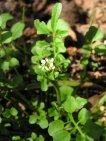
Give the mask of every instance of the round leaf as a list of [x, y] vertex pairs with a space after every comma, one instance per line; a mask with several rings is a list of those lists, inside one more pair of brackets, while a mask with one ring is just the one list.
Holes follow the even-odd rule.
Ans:
[[48, 129], [49, 135], [54, 136], [55, 135], [57, 131], [62, 130], [64, 127], [64, 122], [60, 120], [55, 120], [57, 121], [54, 121], [49, 124], [49, 128]]
[[90, 117], [90, 113], [86, 108], [82, 108], [84, 109], [81, 109], [78, 115], [78, 120], [79, 120], [81, 124], [85, 124]]

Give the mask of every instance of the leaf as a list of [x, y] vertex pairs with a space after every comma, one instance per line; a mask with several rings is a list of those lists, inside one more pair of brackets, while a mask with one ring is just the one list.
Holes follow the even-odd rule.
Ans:
[[69, 132], [68, 134], [68, 132], [64, 130], [59, 130], [61, 131], [58, 131], [54, 134], [53, 139], [53, 141], [70, 141], [70, 137], [71, 139], [70, 134]]
[[10, 110], [11, 115], [13, 116], [17, 116], [18, 112], [16, 108], [12, 107]]
[[89, 61], [88, 62], [88, 58], [84, 59], [81, 61], [81, 64], [85, 66], [88, 65]]
[[18, 22], [14, 24], [11, 29], [12, 35], [12, 39], [15, 40], [18, 38], [22, 36], [25, 25], [25, 24], [21, 22]]
[[3, 111], [3, 116], [6, 118], [10, 118], [11, 117], [10, 110], [9, 109], [5, 109], [4, 113]]
[[5, 61], [1, 64], [1, 68], [4, 72], [9, 70], [9, 62]]
[[53, 31], [57, 31], [56, 30], [58, 19], [60, 15], [62, 8], [62, 4], [60, 3], [56, 3], [54, 7], [53, 8], [52, 12], [51, 25]]
[[13, 16], [8, 13], [4, 13], [0, 15], [0, 27], [3, 29], [7, 28], [6, 27], [7, 20], [8, 21], [13, 19]]
[[87, 104], [87, 99], [79, 97], [77, 97], [76, 100], [77, 105], [77, 109], [79, 109], [83, 108], [84, 105]]
[[31, 138], [34, 140], [36, 140], [37, 136], [38, 135], [34, 132], [31, 133]]
[[7, 44], [11, 42], [12, 40], [12, 33], [8, 31], [5, 31], [1, 33], [1, 41], [3, 44]]
[[48, 132], [50, 136], [54, 136], [58, 130], [59, 131], [62, 130], [64, 127], [64, 122], [61, 120], [56, 120], [52, 122], [49, 124]]
[[13, 136], [12, 139], [12, 141], [20, 141], [21, 139], [21, 137], [19, 136]]
[[63, 31], [57, 30], [56, 35], [57, 38], [61, 38], [67, 36], [68, 35], [68, 31]]
[[47, 119], [43, 118], [38, 122], [38, 123], [41, 128], [44, 129], [48, 127], [48, 123]]
[[101, 44], [99, 45], [98, 45], [94, 48], [97, 54], [100, 55], [106, 55], [106, 49], [105, 45]]
[[61, 101], [62, 101], [66, 100], [69, 95], [73, 95], [72, 94], [74, 90], [72, 87], [66, 86], [61, 86], [60, 89]]
[[58, 80], [58, 85], [61, 86], [75, 86], [75, 87], [80, 85], [80, 82], [76, 80], [64, 80], [62, 81], [61, 79], [59, 82]]
[[90, 113], [86, 108], [82, 108], [84, 109], [81, 109], [78, 115], [78, 119], [81, 124], [85, 124], [90, 117]]
[[18, 59], [17, 59], [13, 57], [9, 60], [9, 63], [10, 67], [14, 67], [19, 66], [19, 62]]
[[40, 22], [38, 19], [34, 21], [34, 25], [37, 30], [37, 34], [49, 34], [49, 31], [45, 23], [44, 22]]
[[6, 52], [4, 48], [0, 48], [0, 58], [2, 58], [6, 56]]
[[86, 134], [90, 137], [94, 139], [94, 141], [98, 140], [99, 138], [100, 140], [100, 136], [102, 136], [105, 132], [104, 127], [99, 125], [95, 123], [91, 120], [88, 120], [84, 126], [84, 128], [83, 129]]
[[92, 26], [88, 29], [90, 30], [86, 33], [85, 38], [90, 42], [92, 42], [102, 39], [104, 36], [103, 32], [101, 31], [102, 30], [94, 26]]
[[51, 54], [52, 49], [50, 48], [50, 44], [48, 42], [44, 41], [38, 41], [32, 48], [31, 52], [35, 55], [39, 55], [39, 58], [44, 58], [50, 56]]
[[66, 49], [63, 42], [61, 42], [57, 41], [56, 43], [55, 41], [55, 49], [57, 53], [62, 53], [66, 52]]
[[37, 141], [44, 141], [44, 137], [42, 135], [39, 135], [38, 139], [37, 137]]
[[71, 96], [70, 95], [62, 105], [65, 111], [69, 113], [71, 113], [75, 112], [75, 111], [77, 107], [76, 99], [73, 97]]
[[38, 56], [33, 56], [31, 57], [31, 61], [33, 64], [37, 64], [39, 60], [40, 60]]
[[47, 79], [44, 78], [41, 82], [41, 87], [42, 91], [47, 91], [48, 89], [48, 83]]
[[37, 117], [38, 119], [37, 115], [30, 115], [29, 120], [30, 125], [31, 124], [35, 124], [37, 121]]
[[84, 45], [83, 44], [82, 51], [89, 56], [91, 55], [92, 49], [88, 44]]
[[57, 31], [67, 31], [67, 33], [69, 29], [69, 25], [62, 19], [59, 19], [57, 23], [57, 28], [56, 26]]

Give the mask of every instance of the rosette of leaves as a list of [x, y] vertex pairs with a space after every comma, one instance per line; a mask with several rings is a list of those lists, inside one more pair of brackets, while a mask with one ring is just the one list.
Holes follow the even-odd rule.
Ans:
[[[37, 34], [40, 35], [46, 35], [49, 39], [50, 37], [51, 42], [48, 42], [44, 40], [42, 41], [37, 41], [33, 46], [31, 51], [33, 55], [31, 59], [31, 60], [33, 64], [33, 69], [34, 71], [37, 75], [37, 80], [41, 82], [41, 88], [43, 91], [47, 91], [49, 83], [49, 82], [53, 81], [58, 80], [59, 77], [64, 76], [64, 72], [66, 71], [68, 66], [70, 62], [69, 60], [64, 57], [63, 53], [67, 52], [63, 42], [62, 38], [68, 35], [68, 29], [69, 27], [65, 21], [61, 19], [59, 19], [60, 14], [62, 9], [62, 4], [60, 3], [58, 3], [53, 7], [51, 19], [49, 20], [47, 24], [44, 21], [40, 22], [38, 19], [34, 21], [35, 28], [37, 29]], [[43, 58], [43, 60], [47, 59], [51, 60], [52, 57], [53, 59], [53, 65], [55, 69], [48, 70], [42, 69], [41, 65], [42, 65], [41, 61]], [[47, 65], [46, 67], [48, 67]]]

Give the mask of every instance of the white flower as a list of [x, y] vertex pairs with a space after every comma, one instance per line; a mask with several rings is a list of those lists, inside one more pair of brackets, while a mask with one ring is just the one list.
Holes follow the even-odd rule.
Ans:
[[45, 58], [45, 61], [48, 62], [48, 58]]
[[52, 62], [54, 62], [54, 58], [49, 58], [51, 59], [48, 58], [43, 59], [41, 60], [41, 64], [40, 68], [43, 70], [50, 71], [55, 69], [54, 63]]
[[55, 67], [55, 66], [53, 66], [52, 68], [54, 71]]
[[45, 64], [46, 62], [43, 58], [41, 61], [42, 64]]
[[53, 67], [53, 63], [50, 63], [50, 67]]
[[51, 58], [51, 62], [54, 62], [54, 58]]

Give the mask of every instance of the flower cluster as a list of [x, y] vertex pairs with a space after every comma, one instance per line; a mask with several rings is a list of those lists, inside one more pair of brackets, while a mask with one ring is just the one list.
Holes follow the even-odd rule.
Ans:
[[48, 58], [43, 59], [41, 60], [41, 64], [40, 68], [42, 68], [42, 70], [51, 71], [55, 69], [54, 60], [54, 58], [49, 58], [51, 59]]

